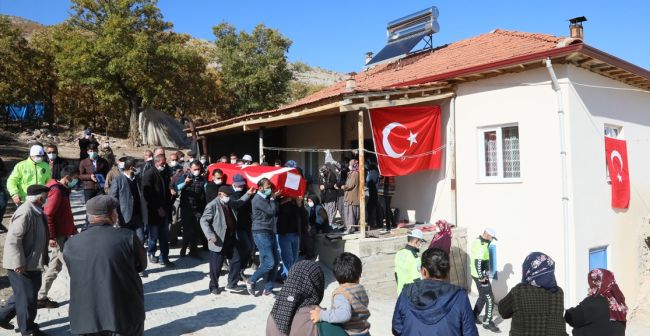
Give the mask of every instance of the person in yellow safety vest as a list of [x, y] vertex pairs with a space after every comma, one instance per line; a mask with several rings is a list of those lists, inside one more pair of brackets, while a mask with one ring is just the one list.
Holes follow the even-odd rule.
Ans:
[[397, 294], [400, 294], [404, 286], [411, 283], [420, 278], [421, 261], [420, 259], [419, 252], [420, 248], [426, 241], [421, 230], [413, 229], [407, 236], [407, 246], [396, 253], [395, 260], [395, 275], [397, 283]]
[[[496, 333], [501, 332], [492, 320], [495, 300], [488, 275], [488, 271], [490, 258], [489, 253], [489, 246], [492, 240], [497, 240], [495, 229], [488, 227], [484, 229], [483, 233], [474, 240], [471, 246], [470, 255], [470, 265], [471, 275], [477, 288], [479, 295], [473, 310], [476, 323], [480, 324], [482, 323], [484, 328]], [[484, 306], [486, 313], [483, 322], [479, 321], [479, 316]]]
[[48, 163], [44, 161], [45, 152], [42, 146], [38, 145], [33, 145], [30, 149], [30, 153], [28, 158], [16, 164], [6, 183], [7, 190], [14, 203], [18, 206], [24, 201], [27, 194], [27, 188], [32, 185], [45, 185], [51, 178], [51, 171]]

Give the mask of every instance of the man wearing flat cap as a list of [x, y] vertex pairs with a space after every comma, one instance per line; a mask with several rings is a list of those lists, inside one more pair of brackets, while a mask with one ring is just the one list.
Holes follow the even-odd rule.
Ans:
[[47, 218], [43, 211], [43, 206], [46, 201], [49, 189], [43, 185], [34, 184], [26, 188], [25, 202], [20, 205], [12, 217], [5, 242], [3, 258], [3, 266], [8, 272], [8, 277], [14, 293], [9, 299], [4, 307], [0, 308], [0, 327], [6, 329], [13, 330], [13, 326], [9, 321], [16, 315], [21, 335], [43, 335], [34, 321], [37, 313], [37, 297], [41, 284], [41, 275], [44, 267], [48, 262], [48, 237]]
[[87, 230], [69, 239], [64, 248], [64, 259], [69, 271], [70, 279], [70, 299], [69, 312], [71, 333], [80, 334], [143, 335], [145, 318], [143, 286], [139, 275], [147, 266], [146, 253], [140, 241], [133, 230], [118, 227], [118, 201], [109, 195], [99, 195], [89, 200], [86, 205], [86, 209], [90, 226]]
[[209, 260], [210, 278], [209, 289], [212, 294], [219, 295], [218, 281], [223, 262], [227, 258], [229, 262], [229, 268], [228, 283], [225, 290], [232, 291], [244, 291], [243, 287], [238, 286], [241, 267], [239, 253], [235, 247], [237, 243], [237, 217], [231, 206], [235, 208], [248, 201], [253, 191], [245, 193], [242, 197], [236, 200], [230, 198], [235, 193], [231, 186], [223, 186], [219, 188], [218, 195], [215, 199], [208, 203], [200, 219], [200, 225], [203, 232], [208, 241], [208, 246], [210, 253]]

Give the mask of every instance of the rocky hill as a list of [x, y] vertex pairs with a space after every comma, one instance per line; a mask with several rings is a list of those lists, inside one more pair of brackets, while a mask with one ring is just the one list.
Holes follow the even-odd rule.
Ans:
[[23, 37], [28, 39], [37, 31], [46, 27], [46, 26], [34, 21], [29, 20], [24, 18], [15, 16], [0, 14], [0, 17], [4, 17], [8, 19], [11, 23], [11, 24], [20, 29], [23, 33]]

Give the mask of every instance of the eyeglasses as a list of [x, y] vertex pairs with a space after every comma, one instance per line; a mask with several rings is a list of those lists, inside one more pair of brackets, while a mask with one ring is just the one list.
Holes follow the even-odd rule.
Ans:
[[55, 151], [48, 151], [47, 154], [57, 154], [57, 152]]

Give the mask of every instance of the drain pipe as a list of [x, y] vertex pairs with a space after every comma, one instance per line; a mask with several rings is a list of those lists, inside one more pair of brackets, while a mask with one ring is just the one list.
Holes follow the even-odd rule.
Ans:
[[566, 141], [565, 114], [563, 100], [563, 95], [554, 70], [552, 64], [551, 59], [547, 57], [545, 64], [551, 79], [552, 89], [556, 92], [560, 135], [560, 151], [562, 175], [562, 199], [563, 221], [564, 232], [565, 272], [566, 284], [564, 289], [565, 293], [564, 299], [566, 307], [572, 306], [572, 292], [573, 281], [571, 264], [571, 256], [570, 245], [571, 247], [570, 234], [569, 208], [567, 160]]
[[451, 149], [447, 151], [450, 162], [451, 200], [452, 205], [451, 213], [451, 222], [454, 226], [458, 227], [457, 214], [457, 194], [456, 171], [456, 105], [455, 103], [456, 99], [456, 95], [451, 97], [450, 104], [450, 117], [449, 138], [448, 142], [449, 144], [448, 148]]

